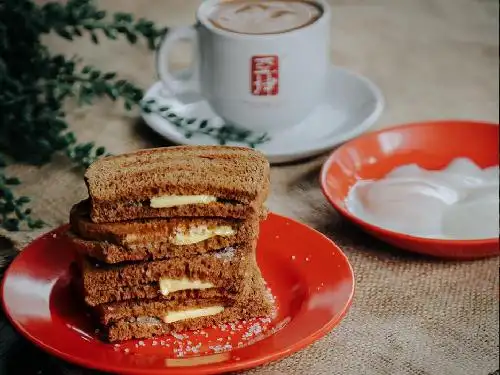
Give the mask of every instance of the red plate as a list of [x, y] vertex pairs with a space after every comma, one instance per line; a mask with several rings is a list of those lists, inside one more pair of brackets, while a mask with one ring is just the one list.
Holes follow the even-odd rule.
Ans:
[[336, 210], [368, 232], [384, 241], [404, 249], [428, 255], [453, 259], [472, 259], [496, 255], [500, 254], [498, 238], [479, 240], [449, 240], [421, 238], [391, 231], [366, 222], [350, 213], [346, 208], [344, 202], [351, 187], [360, 179], [380, 179], [397, 166], [414, 163], [425, 169], [442, 169], [456, 157], [467, 157], [483, 168], [499, 164], [499, 128], [497, 124], [467, 121], [435, 121], [398, 126], [367, 134], [351, 141], [336, 149], [322, 167], [321, 183], [324, 194]]
[[290, 355], [320, 338], [338, 324], [350, 306], [354, 290], [353, 271], [345, 255], [331, 240], [307, 226], [272, 213], [262, 224], [257, 256], [262, 272], [278, 303], [279, 313], [274, 320], [259, 319], [226, 327], [207, 329], [203, 331], [185, 332], [179, 335], [141, 341], [132, 340], [117, 346], [100, 341], [75, 294], [70, 289], [70, 265], [76, 254], [70, 243], [60, 234], [65, 227], [60, 228], [41, 237], [28, 246], [14, 261], [4, 275], [2, 297], [5, 311], [13, 325], [27, 338], [45, 350], [68, 361], [94, 369], [124, 374], [204, 374], [238, 370], [252, 367]]

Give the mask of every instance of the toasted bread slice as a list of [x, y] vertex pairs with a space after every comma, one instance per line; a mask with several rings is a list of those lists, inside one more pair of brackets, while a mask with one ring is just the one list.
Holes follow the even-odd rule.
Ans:
[[188, 257], [223, 248], [253, 241], [258, 236], [259, 228], [259, 217], [251, 217], [243, 220], [239, 219], [211, 218], [181, 218], [157, 219], [95, 224], [90, 220], [89, 213], [88, 201], [83, 201], [73, 206], [70, 215], [71, 233], [67, 234], [81, 252], [106, 263], [115, 263], [127, 261], [154, 260], [183, 256]]
[[234, 301], [237, 296], [238, 289], [229, 289], [222, 287], [216, 287], [208, 289], [198, 290], [184, 290], [175, 292], [165, 296], [161, 295], [159, 283], [155, 283], [138, 285], [131, 287], [122, 287], [114, 289], [106, 289], [102, 290], [98, 289], [89, 291], [90, 293], [85, 294], [85, 302], [90, 306], [95, 307], [109, 305], [116, 303], [138, 300], [144, 301], [148, 300], [153, 301], [162, 301], [166, 303], [174, 305], [183, 301], [209, 299], [213, 300], [218, 299], [226, 301]]
[[173, 259], [147, 262], [139, 262], [111, 265], [94, 262], [85, 257], [81, 259], [80, 263], [84, 294], [86, 303], [93, 306], [103, 303], [145, 297], [158, 297], [173, 300], [179, 299], [176, 293], [186, 296], [186, 290], [199, 290], [221, 289], [230, 294], [239, 293], [245, 279], [252, 271], [252, 266], [255, 262], [255, 256], [252, 250], [252, 244], [236, 248], [229, 248], [188, 258], [171, 258]]
[[93, 163], [85, 172], [85, 180], [91, 200], [91, 220], [97, 223], [159, 217], [196, 216], [242, 218], [258, 215], [268, 194], [270, 173], [269, 163], [262, 153], [248, 148], [223, 146], [178, 146], [143, 150], [128, 154], [103, 158]]
[[183, 293], [171, 293], [167, 296], [158, 296], [155, 298], [138, 298], [101, 304], [95, 307], [94, 311], [100, 319], [101, 323], [106, 324], [130, 317], [147, 316], [157, 316], [166, 312], [186, 309], [204, 307], [214, 305], [230, 306], [239, 301], [247, 295], [252, 293], [256, 283], [255, 278], [261, 278], [261, 274], [256, 262], [251, 261], [246, 264], [247, 268], [242, 278], [232, 281], [233, 286], [213, 288], [202, 290], [188, 290]]
[[[228, 304], [223, 300], [219, 299], [193, 300], [174, 306], [165, 305], [161, 303], [153, 304], [144, 301], [143, 306], [141, 300], [118, 306], [99, 306], [101, 322], [108, 322], [103, 325], [104, 331], [111, 342], [160, 336], [173, 332], [197, 329], [243, 320], [260, 317], [274, 317], [276, 310], [272, 295], [267, 289], [257, 267], [252, 276], [247, 279], [247, 288], [239, 295], [235, 301]], [[168, 313], [201, 308], [222, 307], [223, 311], [213, 311], [213, 315], [183, 319], [173, 322], [164, 322]], [[112, 307], [111, 311], [107, 307]]]

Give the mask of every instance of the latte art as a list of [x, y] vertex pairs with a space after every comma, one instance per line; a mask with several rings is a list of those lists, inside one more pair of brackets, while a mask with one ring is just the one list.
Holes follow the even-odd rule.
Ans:
[[282, 33], [307, 26], [321, 17], [322, 11], [320, 7], [314, 3], [309, 1], [291, 0], [235, 0], [222, 2], [215, 7], [209, 17], [212, 24], [217, 27], [226, 30], [238, 33], [251, 34], [271, 34]]

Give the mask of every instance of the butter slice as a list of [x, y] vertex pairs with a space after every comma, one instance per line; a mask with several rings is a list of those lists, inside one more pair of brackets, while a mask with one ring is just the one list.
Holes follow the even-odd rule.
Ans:
[[205, 355], [196, 357], [186, 358], [165, 358], [165, 365], [168, 367], [186, 367], [197, 366], [201, 365], [206, 364], [216, 363], [228, 360], [230, 358], [230, 354], [227, 352], [211, 355]]
[[235, 230], [229, 226], [216, 226], [210, 228], [206, 226], [200, 226], [198, 227], [192, 228], [187, 232], [177, 232], [173, 238], [171, 238], [171, 243], [178, 245], [187, 245], [197, 243], [208, 239], [217, 236], [231, 236], [235, 234]]
[[160, 278], [159, 283], [160, 291], [162, 295], [166, 296], [170, 293], [182, 290], [195, 289], [199, 289], [197, 290], [212, 288], [214, 287], [214, 284], [207, 282], [203, 282], [199, 280], [189, 280], [188, 278], [176, 279], [164, 278]]
[[175, 311], [169, 312], [165, 315], [163, 319], [165, 323], [171, 323], [184, 320], [202, 317], [214, 315], [218, 314], [224, 311], [224, 306], [212, 306], [210, 307], [184, 310], [182, 311]]
[[206, 195], [166, 195], [162, 196], [154, 197], [150, 199], [150, 206], [153, 208], [166, 208], [184, 205], [195, 204], [208, 204], [216, 201], [218, 199], [214, 196]]

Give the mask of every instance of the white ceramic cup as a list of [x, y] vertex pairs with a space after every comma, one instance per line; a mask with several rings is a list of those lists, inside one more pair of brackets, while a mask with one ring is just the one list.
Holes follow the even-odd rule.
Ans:
[[[278, 34], [244, 34], [228, 31], [215, 27], [208, 18], [214, 8], [221, 0], [205, 0], [198, 9], [196, 26], [173, 28], [167, 33], [160, 44], [157, 54], [157, 68], [159, 76], [169, 91], [178, 96], [190, 92], [198, 92], [206, 99], [213, 109], [226, 123], [257, 132], [275, 133], [294, 126], [302, 121], [323, 98], [329, 65], [330, 9], [324, 0], [314, 0], [323, 10], [321, 17], [307, 26]], [[189, 40], [193, 45], [194, 57], [191, 66], [181, 79], [168, 69], [168, 57], [173, 45], [182, 40]]]

